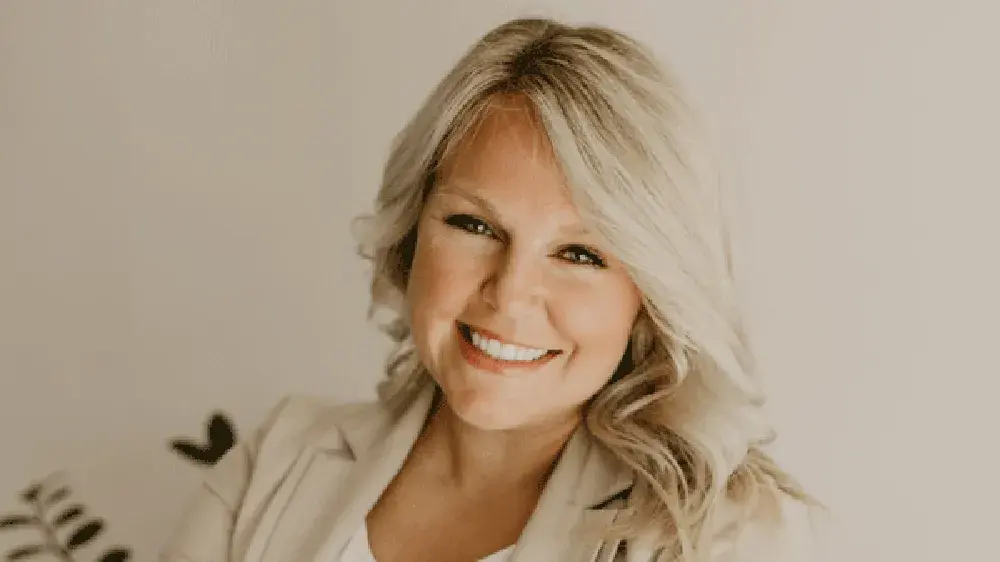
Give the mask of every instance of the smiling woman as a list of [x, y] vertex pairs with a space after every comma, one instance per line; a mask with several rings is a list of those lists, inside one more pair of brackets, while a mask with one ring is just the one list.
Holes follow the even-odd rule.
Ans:
[[240, 442], [212, 471], [162, 558], [167, 561], [411, 561], [796, 561], [810, 560], [802, 510], [815, 503], [760, 449], [772, 435], [759, 407], [762, 399], [736, 296], [719, 192], [675, 80], [636, 40], [601, 26], [571, 27], [544, 19], [511, 20], [484, 35], [441, 82], [395, 140], [372, 216], [362, 218], [360, 255], [373, 262], [371, 315], [386, 306], [397, 315], [383, 330], [397, 343], [375, 404], [337, 404], [303, 396], [283, 400], [254, 435]]

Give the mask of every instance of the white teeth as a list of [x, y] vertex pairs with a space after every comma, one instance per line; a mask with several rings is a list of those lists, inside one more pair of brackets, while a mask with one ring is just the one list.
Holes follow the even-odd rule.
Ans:
[[472, 342], [479, 349], [491, 357], [502, 360], [511, 361], [521, 361], [528, 362], [536, 360], [545, 355], [548, 351], [530, 348], [526, 348], [508, 344], [503, 344], [498, 341], [484, 337], [474, 331], [470, 330]]

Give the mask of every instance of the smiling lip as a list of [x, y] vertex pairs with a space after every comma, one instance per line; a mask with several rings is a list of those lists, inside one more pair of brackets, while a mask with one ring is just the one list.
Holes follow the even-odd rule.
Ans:
[[[476, 368], [497, 374], [512, 371], [523, 372], [535, 370], [546, 364], [561, 353], [557, 351], [551, 351], [534, 361], [507, 361], [494, 358], [486, 354], [467, 340], [463, 332], [463, 325], [459, 323], [456, 327], [456, 335], [459, 341], [462, 356], [469, 364]], [[495, 335], [487, 331], [480, 332], [478, 328], [474, 330], [492, 339]]]
[[476, 326], [459, 322], [460, 325], [470, 329], [489, 339], [496, 340], [503, 344], [508, 344], [531, 349], [547, 349], [538, 346], [528, 345], [521, 342], [513, 341], [505, 338], [496, 333], [486, 329]]

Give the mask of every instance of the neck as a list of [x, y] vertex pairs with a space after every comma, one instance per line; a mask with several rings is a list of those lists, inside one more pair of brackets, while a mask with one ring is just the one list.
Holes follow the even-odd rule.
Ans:
[[546, 423], [505, 430], [483, 430], [467, 423], [454, 412], [443, 395], [431, 412], [418, 446], [422, 451], [425, 466], [439, 478], [462, 490], [473, 492], [486, 489], [497, 490], [541, 490], [564, 446], [580, 422], [580, 415], [576, 414]]

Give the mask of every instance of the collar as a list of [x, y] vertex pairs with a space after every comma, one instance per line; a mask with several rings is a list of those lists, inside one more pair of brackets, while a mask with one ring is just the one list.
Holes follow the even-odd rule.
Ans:
[[[416, 441], [430, 412], [439, 386], [429, 379], [407, 400], [394, 409], [381, 402], [354, 404], [335, 407], [336, 412], [317, 428], [313, 445], [320, 450], [348, 455], [354, 461], [363, 460], [368, 453], [379, 450], [382, 441], [391, 441], [408, 448]], [[634, 483], [634, 473], [594, 438], [582, 422], [570, 436], [554, 468], [547, 487], [565, 491], [567, 503], [591, 509], [604, 509], [616, 501], [626, 499]]]

